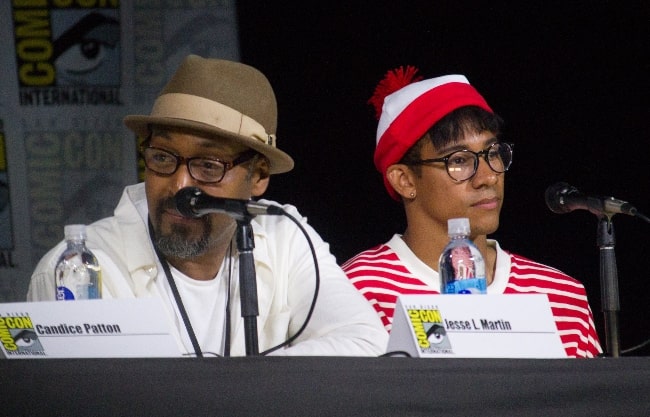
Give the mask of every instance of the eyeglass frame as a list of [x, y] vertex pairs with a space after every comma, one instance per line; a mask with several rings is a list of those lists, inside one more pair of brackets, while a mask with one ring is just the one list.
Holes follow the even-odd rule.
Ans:
[[[146, 168], [150, 170], [156, 174], [164, 177], [168, 177], [176, 173], [182, 164], [186, 165], [189, 175], [195, 180], [201, 183], [208, 184], [213, 184], [220, 183], [223, 179], [228, 171], [236, 166], [249, 161], [259, 154], [256, 150], [250, 149], [243, 152], [233, 160], [229, 162], [218, 158], [211, 158], [199, 156], [195, 157], [185, 157], [174, 153], [165, 149], [146, 145], [142, 145], [140, 148], [140, 153]], [[190, 164], [194, 160], [205, 160], [223, 165], [223, 172], [218, 180], [212, 181], [205, 181], [195, 177]], [[172, 172], [168, 173], [163, 173], [149, 167], [145, 153], [146, 149], [151, 149], [163, 152], [174, 157], [176, 160], [176, 166]]]
[[[491, 170], [496, 173], [503, 173], [507, 171], [512, 164], [512, 159], [514, 147], [514, 143], [498, 142], [494, 142], [482, 151], [476, 152], [466, 149], [456, 150], [442, 157], [438, 158], [424, 159], [409, 161], [405, 164], [410, 165], [425, 165], [431, 163], [444, 162], [445, 166], [445, 170], [451, 179], [457, 182], [463, 182], [472, 179], [476, 174], [478, 170], [479, 159], [482, 156]], [[451, 174], [449, 170], [448, 162], [452, 155], [459, 152], [467, 152], [475, 155], [473, 173], [468, 178], [461, 180], [454, 178]], [[497, 171], [491, 164], [488, 158], [489, 152], [495, 145], [506, 145], [510, 150], [510, 155], [511, 157], [508, 166], [504, 166], [504, 171]]]

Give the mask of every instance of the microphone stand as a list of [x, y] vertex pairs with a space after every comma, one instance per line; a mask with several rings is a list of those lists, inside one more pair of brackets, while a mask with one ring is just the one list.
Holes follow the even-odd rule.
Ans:
[[620, 353], [620, 343], [618, 323], [618, 313], [620, 309], [618, 285], [618, 277], [615, 253], [614, 251], [615, 241], [614, 227], [610, 216], [604, 215], [599, 217], [599, 222], [597, 242], [600, 249], [600, 268], [601, 300], [602, 310], [604, 315], [606, 342], [606, 353], [613, 357], [619, 357]]
[[257, 326], [258, 305], [256, 277], [253, 252], [254, 244], [254, 240], [253, 231], [251, 223], [252, 216], [245, 215], [237, 219], [237, 235], [236, 239], [239, 252], [239, 271], [241, 299], [241, 314], [244, 320], [246, 351], [246, 356], [255, 356], [259, 354]]

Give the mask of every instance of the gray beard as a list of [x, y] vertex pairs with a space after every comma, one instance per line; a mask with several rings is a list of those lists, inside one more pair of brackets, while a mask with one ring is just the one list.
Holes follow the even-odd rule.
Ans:
[[189, 240], [185, 229], [181, 228], [174, 228], [170, 234], [164, 235], [157, 234], [155, 238], [155, 245], [164, 256], [182, 259], [189, 259], [203, 255], [210, 249], [213, 243], [210, 238], [211, 230], [211, 226], [206, 217], [204, 234], [197, 240]]

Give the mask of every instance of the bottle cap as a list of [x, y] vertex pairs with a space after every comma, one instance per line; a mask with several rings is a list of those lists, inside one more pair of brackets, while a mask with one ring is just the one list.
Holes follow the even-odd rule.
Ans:
[[66, 239], [86, 239], [86, 226], [83, 224], [70, 224], [64, 226], [64, 234]]
[[448, 220], [448, 235], [470, 235], [470, 226], [468, 218], [452, 218]]

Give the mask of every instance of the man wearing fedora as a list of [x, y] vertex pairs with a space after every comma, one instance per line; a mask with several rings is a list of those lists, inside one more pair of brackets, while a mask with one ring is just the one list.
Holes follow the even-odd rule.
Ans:
[[[247, 201], [254, 199], [261, 205], [278, 207], [287, 215], [260, 215], [249, 218], [254, 242], [253, 253], [258, 309], [256, 328], [260, 354], [305, 355], [376, 356], [384, 352], [388, 336], [372, 307], [348, 280], [324, 241], [292, 205], [283, 205], [259, 198], [267, 189], [271, 175], [290, 171], [294, 164], [292, 158], [276, 147], [277, 109], [275, 95], [267, 78], [255, 68], [240, 63], [189, 55], [183, 62], [156, 100], [149, 116], [131, 115], [124, 119], [125, 125], [142, 138], [141, 155], [146, 166], [144, 182], [126, 187], [112, 217], [102, 219], [87, 226], [87, 244], [97, 257], [102, 268], [103, 298], [159, 297], [165, 307], [176, 334], [180, 349], [187, 355], [241, 356], [248, 353], [246, 338], [250, 336], [242, 316], [240, 280], [240, 252], [237, 217], [222, 211], [186, 217], [177, 206], [178, 191], [191, 187], [210, 197]], [[43, 257], [33, 273], [27, 296], [29, 301], [55, 300], [54, 266], [66, 243], [61, 242]]]

